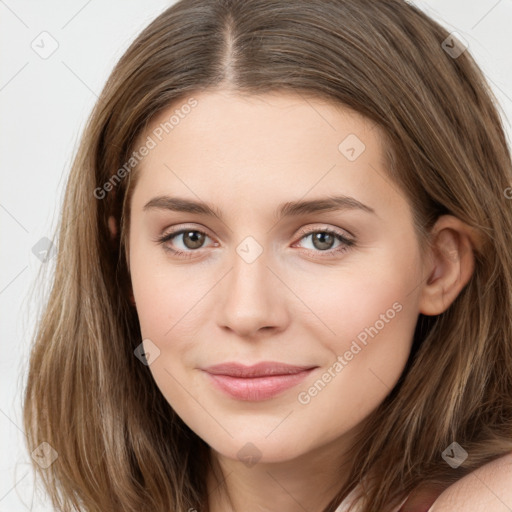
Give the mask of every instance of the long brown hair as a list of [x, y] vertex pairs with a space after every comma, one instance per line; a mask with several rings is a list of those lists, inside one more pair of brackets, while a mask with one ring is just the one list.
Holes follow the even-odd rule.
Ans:
[[[357, 483], [364, 480], [367, 493], [364, 511], [386, 510], [420, 485], [429, 483], [445, 487], [462, 476], [512, 449], [512, 260], [511, 159], [496, 100], [471, 55], [460, 46], [445, 29], [414, 6], [398, 0], [181, 0], [162, 13], [140, 34], [116, 65], [89, 119], [69, 177], [59, 227], [59, 244], [53, 285], [35, 334], [24, 403], [24, 420], [30, 452], [46, 441], [59, 456], [48, 468], [33, 464], [58, 510], [186, 512], [191, 508], [209, 510], [205, 479], [209, 448], [174, 412], [156, 386], [147, 367], [133, 355], [141, 341], [137, 313], [130, 301], [130, 282], [126, 258], [130, 194], [136, 181], [136, 165], [130, 168], [135, 143], [154, 117], [172, 104], [186, 104], [197, 92], [223, 87], [249, 94], [277, 91], [323, 98], [357, 111], [376, 123], [385, 135], [389, 175], [412, 204], [420, 240], [428, 241], [428, 232], [439, 215], [449, 212], [475, 228], [482, 238], [471, 279], [448, 310], [435, 317], [419, 315], [410, 358], [399, 381], [382, 404], [369, 417], [352, 452], [350, 476], [326, 510], [331, 512]], [[455, 440], [470, 454], [458, 469], [451, 468], [440, 454]], [[107, 225], [112, 215], [121, 229], [112, 239]]]

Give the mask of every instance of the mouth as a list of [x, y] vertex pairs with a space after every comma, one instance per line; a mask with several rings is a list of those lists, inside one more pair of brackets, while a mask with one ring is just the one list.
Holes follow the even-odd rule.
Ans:
[[298, 366], [275, 362], [264, 362], [249, 366], [231, 362], [212, 366], [202, 369], [215, 387], [235, 399], [247, 401], [258, 401], [270, 399], [290, 388], [297, 385], [309, 375], [317, 366], [306, 365]]

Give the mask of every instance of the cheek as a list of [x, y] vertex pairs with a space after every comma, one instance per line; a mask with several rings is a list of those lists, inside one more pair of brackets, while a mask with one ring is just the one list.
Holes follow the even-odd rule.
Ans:
[[[322, 293], [308, 294], [310, 308], [318, 313], [324, 325], [322, 337], [316, 337], [330, 353], [330, 360], [325, 363], [330, 374], [324, 378], [333, 384], [328, 384], [329, 390], [316, 400], [318, 406], [328, 411], [334, 400], [361, 418], [381, 402], [399, 379], [409, 356], [418, 315], [418, 301], [420, 268], [418, 255], [412, 245], [410, 250], [397, 253], [391, 244], [379, 252], [375, 251], [373, 260], [366, 259], [354, 260], [349, 273], [345, 272], [325, 286]], [[303, 285], [302, 293], [306, 293], [308, 282]], [[317, 389], [323, 389], [322, 384], [318, 382]]]
[[184, 287], [184, 272], [178, 267], [174, 268], [167, 264], [163, 249], [155, 243], [145, 239], [138, 232], [143, 230], [138, 226], [133, 226], [131, 236], [133, 240], [130, 244], [130, 270], [132, 287], [143, 338], [154, 339], [159, 344], [176, 321], [176, 315], [183, 309], [184, 301], [183, 293], [188, 289]]
[[135, 248], [131, 265], [131, 277], [133, 291], [145, 352], [158, 354], [152, 360], [149, 369], [156, 384], [169, 403], [180, 411], [185, 407], [190, 396], [183, 390], [189, 388], [190, 384], [185, 368], [190, 366], [190, 351], [196, 336], [189, 330], [201, 324], [197, 316], [201, 308], [193, 308], [199, 299], [200, 292], [187, 276], [187, 272], [180, 271], [179, 267], [164, 266], [156, 260], [151, 261], [151, 251], [146, 252], [147, 258]]
[[177, 304], [175, 290], [170, 289], [168, 284], [162, 280], [151, 266], [145, 262], [137, 262], [136, 257], [132, 267], [131, 277], [133, 292], [142, 333], [143, 337], [148, 338], [159, 338], [171, 327], [168, 312], [173, 311]]
[[329, 334], [317, 339], [330, 354], [317, 374], [299, 389], [298, 401], [301, 421], [311, 422], [311, 427], [321, 423], [324, 439], [334, 439], [342, 432], [349, 432], [380, 405], [400, 378], [409, 356], [417, 318], [417, 307], [406, 276], [392, 282], [369, 279], [367, 273], [346, 282], [346, 287], [330, 294], [326, 301], [317, 301], [315, 307], [325, 315], [325, 321], [336, 334]]
[[[201, 318], [197, 318], [201, 309], [197, 304], [200, 299], [197, 289], [192, 285], [173, 273], [166, 276], [147, 275], [147, 279], [140, 279], [133, 277], [134, 294], [142, 338], [151, 340], [159, 348], [161, 355], [159, 363], [176, 361], [175, 355], [190, 349], [197, 337], [195, 331], [201, 323]], [[179, 359], [184, 364], [187, 354], [181, 355]], [[142, 278], [142, 273], [138, 277]]]
[[[163, 371], [163, 379], [169, 381], [169, 376], [164, 370], [181, 373], [183, 369], [194, 365], [193, 355], [196, 345], [206, 337], [199, 332], [205, 323], [204, 299], [215, 283], [216, 273], [212, 281], [205, 277], [211, 275], [187, 265], [181, 266], [168, 262], [162, 248], [143, 247], [142, 243], [139, 247], [134, 246], [131, 255], [131, 280], [141, 332], [142, 339], [149, 339], [159, 349], [159, 358], [150, 368], [156, 381], [159, 370]], [[168, 387], [173, 383], [171, 378]]]
[[316, 325], [323, 326], [322, 337], [318, 337], [319, 328], [317, 328], [316, 338], [328, 344], [332, 352], [339, 354], [349, 349], [352, 341], [357, 339], [363, 346], [371, 339], [385, 340], [393, 338], [395, 345], [409, 346], [411, 340], [409, 334], [414, 327], [417, 319], [417, 296], [419, 289], [419, 263], [414, 250], [397, 254], [390, 246], [372, 252], [372, 257], [354, 257], [347, 266], [343, 266], [326, 276], [326, 271], [297, 280], [295, 287], [296, 294], [303, 298], [315, 316], [307, 315], [311, 320], [298, 320], [305, 326], [312, 328]]

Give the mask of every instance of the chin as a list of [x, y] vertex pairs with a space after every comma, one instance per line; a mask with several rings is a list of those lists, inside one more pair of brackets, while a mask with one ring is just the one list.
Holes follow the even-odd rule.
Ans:
[[257, 463], [263, 463], [268, 464], [285, 462], [297, 458], [303, 454], [303, 450], [300, 450], [296, 447], [305, 445], [299, 440], [293, 440], [288, 437], [286, 444], [283, 439], [276, 436], [275, 440], [272, 441], [256, 436], [251, 440], [249, 437], [242, 440], [233, 439], [226, 443], [214, 444], [208, 443], [215, 452], [222, 457], [228, 458], [242, 463], [249, 467], [251, 467]]

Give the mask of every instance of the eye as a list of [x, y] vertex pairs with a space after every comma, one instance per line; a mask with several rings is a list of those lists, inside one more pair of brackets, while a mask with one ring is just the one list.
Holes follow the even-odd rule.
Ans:
[[[208, 235], [204, 232], [193, 228], [187, 228], [165, 234], [155, 240], [159, 243], [162, 244], [165, 250], [175, 255], [185, 257], [191, 257], [193, 252], [197, 249], [200, 249]], [[184, 248], [184, 250], [172, 248], [166, 242], [181, 238], [181, 244]]]
[[[188, 258], [193, 257], [193, 253], [202, 248], [206, 238], [210, 238], [205, 232], [197, 229], [189, 228], [185, 228], [167, 233], [160, 237], [156, 238], [155, 242], [163, 245], [164, 250], [180, 257]], [[313, 249], [305, 249], [309, 252], [320, 253], [325, 253], [329, 256], [347, 251], [351, 246], [355, 245], [355, 241], [348, 238], [342, 233], [330, 228], [311, 230], [304, 230], [300, 232], [301, 237], [300, 240], [304, 240], [311, 238]], [[175, 240], [180, 240], [181, 247], [175, 248], [170, 246], [168, 242]], [[334, 248], [332, 247], [336, 242], [340, 244]]]
[[[301, 240], [305, 240], [309, 238], [314, 249], [308, 249], [308, 251], [325, 253], [329, 256], [347, 251], [351, 246], [355, 245], [355, 241], [346, 237], [344, 234], [333, 229], [328, 228], [316, 229], [301, 232]], [[333, 245], [339, 241], [339, 245], [333, 248]]]

